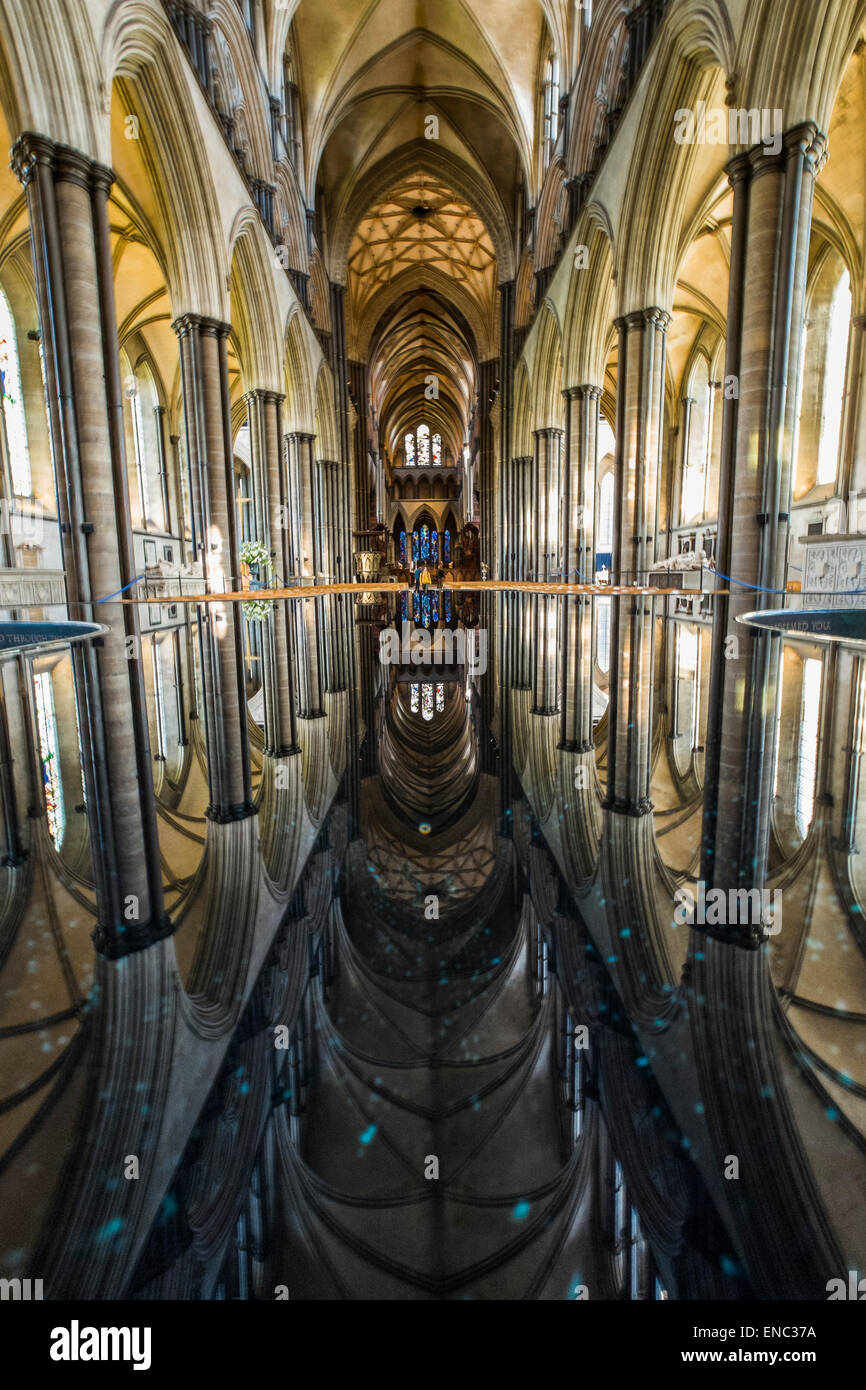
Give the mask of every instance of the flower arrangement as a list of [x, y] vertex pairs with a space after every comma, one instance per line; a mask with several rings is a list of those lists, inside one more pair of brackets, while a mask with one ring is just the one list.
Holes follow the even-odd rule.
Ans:
[[[251, 571], [255, 569], [264, 575], [272, 569], [272, 559], [270, 553], [262, 542], [254, 540], [244, 541], [240, 548], [240, 561]], [[273, 601], [265, 599], [252, 599], [242, 602], [242, 609], [246, 617], [252, 621], [267, 621], [273, 607]]]
[[242, 608], [245, 615], [250, 621], [266, 621], [268, 618], [273, 608], [273, 600], [261, 599], [247, 600], [242, 602]]
[[272, 559], [270, 553], [262, 542], [254, 540], [244, 541], [240, 548], [240, 562], [250, 568], [257, 567], [263, 570], [270, 570], [272, 566]]

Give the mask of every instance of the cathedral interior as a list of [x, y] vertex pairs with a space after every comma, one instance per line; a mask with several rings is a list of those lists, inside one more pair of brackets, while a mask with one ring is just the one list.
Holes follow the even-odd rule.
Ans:
[[87, 640], [49, 640], [0, 652], [0, 1282], [42, 1280], [46, 1300], [366, 1300], [817, 1301], [866, 1265], [866, 637], [860, 623], [866, 588], [866, 2], [855, 0], [175, 0], [5, 0], [0, 23], [0, 624], [96, 624]]

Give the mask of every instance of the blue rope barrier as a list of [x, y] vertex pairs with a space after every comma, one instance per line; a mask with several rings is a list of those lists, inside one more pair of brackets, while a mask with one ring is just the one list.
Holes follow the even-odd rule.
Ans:
[[111, 594], [100, 599], [94, 601], [94, 606], [100, 604], [110, 601], [118, 597], [146, 577], [144, 573], [136, 577], [125, 586]]

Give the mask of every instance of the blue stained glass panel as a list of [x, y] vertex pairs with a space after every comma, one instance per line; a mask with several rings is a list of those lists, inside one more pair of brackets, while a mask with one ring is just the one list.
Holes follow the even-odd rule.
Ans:
[[447, 589], [443, 591], [443, 603], [445, 622], [450, 623], [452, 619], [452, 604], [451, 591]]
[[444, 562], [446, 565], [451, 563], [451, 535], [450, 530], [446, 530], [443, 534], [443, 548]]
[[422, 623], [425, 628], [429, 628], [431, 623], [431, 596], [429, 591], [422, 594], [421, 601]]
[[419, 533], [414, 530], [412, 538], [412, 555], [413, 563], [418, 563], [419, 559]]
[[407, 540], [406, 533], [404, 530], [400, 532], [400, 561], [401, 565], [405, 566], [407, 562]]
[[426, 524], [421, 527], [420, 534], [420, 554], [422, 562], [428, 562], [430, 559], [430, 533], [429, 528]]
[[431, 560], [433, 563], [438, 565], [439, 561], [439, 533], [435, 529], [431, 534]]

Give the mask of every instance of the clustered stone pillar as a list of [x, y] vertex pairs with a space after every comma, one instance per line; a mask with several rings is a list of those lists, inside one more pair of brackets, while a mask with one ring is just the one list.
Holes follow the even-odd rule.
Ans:
[[26, 188], [43, 350], [48, 410], [70, 618], [104, 623], [110, 628], [104, 638], [73, 647], [76, 697], [98, 914], [94, 939], [98, 950], [111, 959], [142, 949], [170, 933], [172, 927], [164, 908], [137, 607], [100, 601], [130, 586], [136, 575], [124, 448], [123, 412], [107, 202], [114, 174], [75, 151], [28, 133], [13, 148], [13, 167]]
[[[583, 385], [566, 390], [566, 421], [564, 455], [564, 532], [561, 546], [566, 582], [590, 583], [594, 581], [596, 510], [595, 506], [598, 435], [601, 387]], [[590, 752], [593, 747], [592, 701], [592, 642], [594, 601], [591, 595], [578, 595], [566, 598], [562, 645], [561, 733], [560, 747], [569, 751]]]
[[736, 619], [750, 609], [779, 605], [784, 587], [797, 409], [797, 377], [800, 364], [814, 179], [823, 154], [823, 139], [813, 124], [800, 125], [785, 134], [779, 155], [770, 155], [762, 145], [734, 158], [727, 167], [734, 195], [725, 378], [737, 381], [739, 394], [725, 392], [722, 432], [717, 566], [722, 573], [755, 588], [722, 581], [731, 593], [718, 595], [713, 635], [706, 755], [702, 874], [707, 883], [727, 889], [762, 887], [766, 871], [774, 774], [774, 749], [780, 642], [779, 636], [747, 628]]
[[[294, 574], [309, 580], [321, 569], [321, 537], [316, 524], [316, 498], [318, 490], [318, 475], [313, 453], [314, 434], [296, 432], [286, 436], [286, 467], [290, 502], [291, 548]], [[296, 647], [298, 658], [298, 681], [299, 715], [307, 719], [323, 717], [322, 620], [319, 601], [311, 599], [295, 603]]]
[[[259, 390], [249, 393], [246, 398], [249, 410], [251, 452], [257, 534], [270, 551], [274, 565], [274, 579], [277, 587], [284, 586], [289, 572], [289, 503], [281, 456], [282, 424], [281, 420], [283, 396], [276, 392]], [[265, 713], [265, 754], [278, 758], [298, 753], [294, 683], [293, 625], [288, 600], [275, 600], [270, 621], [263, 625], [263, 678]]]
[[[558, 568], [557, 549], [560, 533], [562, 430], [554, 427], [534, 431], [535, 455], [533, 476], [532, 539], [532, 578], [541, 581], [549, 580]], [[559, 599], [535, 594], [532, 598], [533, 628], [533, 713], [547, 715], [555, 712], [557, 707], [557, 669], [559, 649]]]
[[[227, 361], [228, 324], [189, 313], [175, 321], [174, 328], [179, 338], [185, 426], [195, 550], [209, 593], [239, 588], [238, 526], [233, 493], [233, 447]], [[208, 766], [209, 800], [207, 818], [220, 822], [238, 820], [255, 813], [249, 759], [242, 614], [235, 604], [206, 604], [198, 607], [199, 641]]]
[[[615, 582], [644, 583], [649, 565], [653, 562], [658, 477], [661, 457], [664, 392], [665, 337], [671, 318], [667, 312], [653, 306], [614, 321], [619, 335], [613, 561]], [[608, 763], [607, 809], [637, 817], [652, 810], [650, 795], [652, 731], [653, 599], [641, 596], [619, 598], [612, 603]]]

